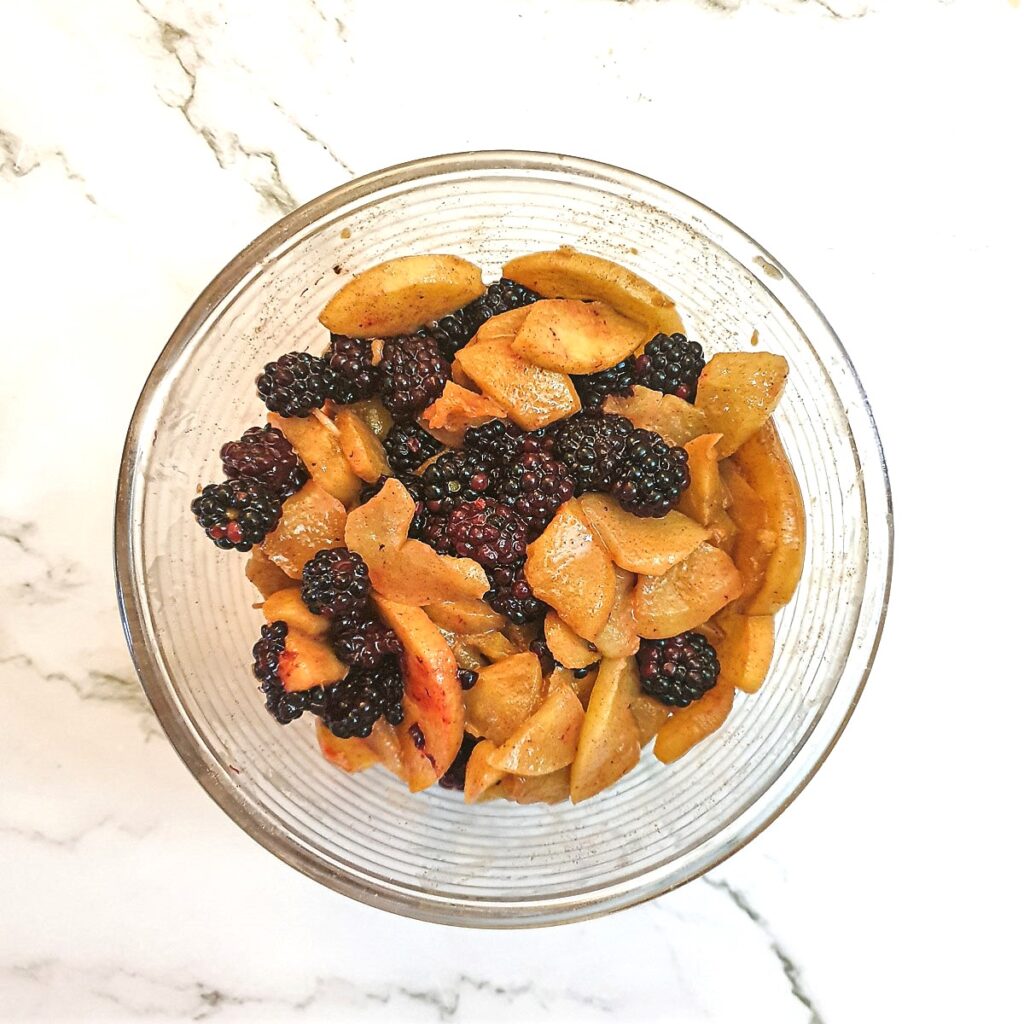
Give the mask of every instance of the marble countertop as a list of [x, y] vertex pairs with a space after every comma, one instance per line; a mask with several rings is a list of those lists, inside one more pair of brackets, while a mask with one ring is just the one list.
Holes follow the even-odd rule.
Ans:
[[[0, 4], [0, 224], [5, 245], [0, 424], [0, 1020], [692, 1021], [797, 1024], [1016, 1019], [1020, 846], [1007, 819], [1024, 701], [1009, 644], [1019, 612], [1020, 556], [1009, 543], [1017, 460], [1006, 451], [1021, 371], [1021, 73], [1024, 14], [1011, 0], [441, 0], [294, 0], [288, 3], [42, 0]], [[278, 862], [235, 827], [200, 790], [163, 738], [135, 679], [116, 613], [110, 548], [113, 489], [125, 429], [141, 383], [173, 326], [203, 285], [235, 252], [284, 212], [353, 175], [430, 152], [513, 147], [577, 153], [651, 173], [722, 211], [778, 255], [822, 306], [848, 347], [872, 398], [894, 477], [898, 558], [887, 634], [859, 711], [826, 766], [776, 825], [709, 876], [644, 907], [582, 925], [524, 933], [465, 932], [391, 918], [330, 893]]]

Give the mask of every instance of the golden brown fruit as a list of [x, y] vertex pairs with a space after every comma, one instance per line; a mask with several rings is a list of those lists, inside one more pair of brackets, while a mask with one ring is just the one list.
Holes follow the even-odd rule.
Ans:
[[584, 709], [587, 707], [599, 670], [596, 666], [584, 676], [578, 678], [574, 672], [563, 667], [557, 665], [546, 680], [547, 692], [551, 692], [559, 686], [568, 686], [576, 695]]
[[766, 505], [736, 468], [730, 458], [720, 464], [723, 482], [729, 493], [729, 517], [735, 528], [736, 532], [732, 547], [732, 556], [743, 580], [743, 587], [740, 604], [762, 590], [767, 565], [777, 543], [776, 535], [768, 526]]
[[568, 685], [554, 688], [532, 714], [489, 758], [491, 766], [502, 771], [524, 776], [544, 775], [569, 765], [575, 756], [580, 731], [584, 718], [584, 710], [574, 691]]
[[323, 641], [296, 630], [289, 629], [284, 648], [278, 659], [278, 675], [285, 690], [292, 692], [307, 690], [317, 686], [327, 686], [348, 676], [349, 668], [338, 660], [331, 648]]
[[806, 524], [801, 493], [792, 468], [773, 423], [769, 421], [733, 455], [733, 461], [738, 471], [765, 503], [766, 527], [774, 536], [775, 543], [766, 564], [763, 580], [759, 589], [745, 600], [743, 610], [750, 615], [771, 614], [781, 609], [792, 597], [802, 573], [806, 534]]
[[354, 410], [343, 408], [335, 414], [334, 423], [337, 428], [341, 447], [350, 467], [360, 479], [373, 484], [382, 476], [390, 474], [390, 469], [385, 452], [380, 441], [367, 423]]
[[504, 624], [504, 618], [479, 599], [465, 598], [460, 600], [444, 601], [427, 605], [425, 609], [430, 618], [440, 627], [456, 634], [478, 634], [501, 629]]
[[574, 631], [585, 639], [593, 641], [607, 621], [615, 597], [615, 577], [612, 560], [586, 519], [579, 501], [574, 498], [561, 506], [552, 521], [537, 540], [528, 546], [525, 576], [536, 597], [549, 604]]
[[734, 691], [733, 687], [720, 682], [701, 698], [685, 708], [677, 709], [658, 732], [654, 747], [654, 755], [664, 763], [672, 763], [724, 724], [733, 705]]
[[719, 685], [724, 683], [748, 693], [755, 693], [765, 680], [771, 664], [774, 647], [774, 617], [770, 614], [750, 616], [725, 612], [715, 620], [725, 634], [715, 645], [720, 668]]
[[378, 762], [378, 757], [365, 740], [357, 737], [341, 739], [333, 735], [320, 720], [316, 721], [316, 735], [319, 747], [325, 759], [348, 773], [355, 773], [370, 767]]
[[465, 803], [477, 803], [482, 795], [502, 780], [506, 773], [491, 766], [489, 756], [498, 749], [490, 740], [483, 739], [473, 748], [466, 766], [464, 792]]
[[286, 589], [280, 590], [265, 600], [262, 610], [267, 622], [284, 621], [290, 629], [298, 630], [314, 637], [324, 636], [330, 628], [330, 621], [328, 617], [311, 612], [301, 597], [301, 588], [293, 584]]
[[399, 548], [384, 552], [381, 566], [368, 566], [374, 589], [389, 599], [416, 606], [435, 604], [447, 599], [480, 599], [490, 587], [482, 567], [472, 560], [439, 555], [433, 548], [418, 540], [407, 540]]
[[636, 765], [640, 752], [639, 732], [630, 705], [639, 692], [639, 678], [634, 658], [608, 659], [602, 661], [580, 733], [577, 752], [571, 768], [571, 800], [576, 803], [595, 795], [614, 783]]
[[555, 660], [568, 669], [578, 669], [588, 667], [600, 659], [593, 644], [585, 640], [573, 631], [554, 610], [548, 610], [544, 622], [545, 640]]
[[413, 255], [386, 261], [359, 274], [341, 288], [330, 300], [320, 315], [320, 322], [333, 333], [357, 337], [388, 337], [408, 333], [429, 322], [443, 317], [484, 293], [480, 269], [469, 262], [453, 255]]
[[666, 394], [638, 385], [636, 385], [632, 395], [612, 395], [605, 399], [603, 407], [605, 412], [625, 416], [635, 427], [648, 430], [658, 434], [669, 444], [678, 447], [683, 447], [696, 437], [707, 432], [708, 428], [704, 414], [688, 402], [674, 395]]
[[625, 657], [635, 654], [639, 648], [639, 641], [633, 609], [633, 599], [636, 577], [631, 573], [616, 566], [615, 595], [610, 615], [605, 625], [595, 639], [595, 647], [603, 657]]
[[377, 757], [379, 762], [389, 771], [404, 780], [404, 770], [400, 746], [395, 727], [382, 718], [376, 722], [370, 735], [364, 741]]
[[378, 439], [382, 440], [390, 431], [394, 423], [393, 419], [390, 413], [384, 406], [379, 396], [363, 400], [351, 404], [347, 407], [360, 416]]
[[726, 553], [704, 542], [687, 559], [659, 577], [643, 576], [638, 578], [634, 599], [634, 613], [639, 636], [649, 638], [667, 638], [697, 627], [741, 594], [742, 577]]
[[669, 718], [673, 709], [657, 700], [643, 693], [639, 693], [631, 703], [630, 708], [637, 725], [641, 747], [645, 746], [654, 737]]
[[493, 419], [506, 417], [505, 409], [492, 399], [462, 386], [452, 381], [447, 381], [441, 396], [423, 411], [420, 421], [421, 425], [448, 446], [461, 447], [466, 430], [472, 426], [476, 426]]
[[572, 374], [590, 374], [610, 368], [630, 356], [648, 338], [647, 327], [619, 314], [603, 302], [586, 302], [569, 299], [545, 299], [528, 306], [528, 313], [512, 344], [512, 350], [529, 362], [547, 369]]
[[554, 804], [564, 801], [569, 797], [570, 787], [570, 768], [566, 767], [555, 772], [538, 776], [507, 776], [500, 785], [501, 795], [515, 803], [524, 805], [537, 803]]
[[533, 712], [541, 701], [542, 681], [540, 662], [534, 654], [527, 652], [517, 654], [480, 669], [477, 683], [464, 693], [467, 727], [474, 735], [483, 736], [497, 745], [502, 745]]
[[788, 364], [784, 357], [769, 353], [718, 353], [707, 363], [698, 381], [696, 407], [706, 415], [707, 432], [723, 434], [719, 447], [719, 456], [731, 455], [766, 423], [780, 400], [788, 373]]
[[320, 550], [340, 546], [345, 540], [347, 515], [344, 505], [337, 499], [329, 494], [313, 480], [309, 480], [300, 490], [285, 500], [280, 521], [275, 530], [267, 536], [261, 547], [267, 558], [295, 580], [301, 578], [303, 565]]
[[604, 494], [590, 493], [582, 496], [579, 501], [584, 513], [617, 566], [630, 572], [647, 575], [663, 575], [674, 565], [686, 559], [699, 543], [708, 539], [708, 531], [688, 517], [677, 511], [670, 511], [663, 518], [640, 518], [623, 509], [614, 498]]
[[338, 430], [326, 417], [322, 420], [315, 415], [301, 418], [291, 417], [282, 417], [275, 413], [269, 413], [268, 422], [283, 433], [307, 469], [311, 479], [331, 495], [346, 505], [353, 504], [364, 484], [351, 467], [345, 456]]
[[644, 325], [648, 338], [659, 332], [672, 333], [683, 331], [682, 321], [671, 299], [637, 274], [611, 261], [564, 246], [556, 250], [529, 254], [510, 261], [503, 269], [503, 276], [519, 283], [546, 297], [602, 301], [623, 315]]
[[245, 575], [265, 599], [280, 590], [293, 586], [295, 581], [289, 576], [270, 559], [261, 547], [256, 547], [252, 551], [246, 564]]
[[722, 434], [703, 434], [684, 445], [688, 458], [690, 485], [681, 495], [677, 506], [678, 510], [704, 526], [710, 526], [726, 508], [726, 493], [720, 478], [717, 446]]
[[510, 657], [521, 652], [518, 646], [513, 643], [501, 630], [493, 630], [483, 633], [463, 636], [464, 641], [478, 651], [491, 662], [496, 662]]

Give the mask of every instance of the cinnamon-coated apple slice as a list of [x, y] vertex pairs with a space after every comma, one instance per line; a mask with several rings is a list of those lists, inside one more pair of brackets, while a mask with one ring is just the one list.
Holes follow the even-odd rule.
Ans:
[[639, 648], [639, 640], [633, 606], [633, 599], [636, 581], [635, 575], [616, 566], [615, 571], [615, 595], [611, 611], [605, 625], [595, 638], [594, 645], [603, 657], [625, 657], [636, 654]]
[[300, 490], [285, 500], [278, 525], [261, 544], [262, 553], [292, 579], [301, 579], [303, 565], [319, 551], [341, 545], [345, 536], [347, 516], [344, 504], [310, 479]]
[[286, 573], [271, 560], [261, 547], [256, 547], [252, 551], [246, 564], [245, 575], [265, 600], [278, 591], [294, 586], [295, 580]]
[[348, 773], [357, 773], [378, 763], [378, 757], [365, 740], [357, 737], [342, 739], [335, 736], [330, 732], [321, 720], [316, 721], [316, 735], [319, 747], [325, 759]]
[[490, 397], [468, 389], [453, 381], [447, 381], [441, 396], [423, 411], [420, 418], [421, 425], [437, 438], [450, 447], [461, 447], [467, 429], [497, 418], [506, 418], [505, 409]]
[[360, 493], [363, 483], [350, 465], [346, 457], [338, 429], [326, 417], [320, 418], [314, 415], [306, 417], [283, 417], [275, 413], [269, 413], [268, 420], [269, 424], [282, 432], [305, 466], [311, 479], [346, 506], [352, 504]]
[[707, 432], [708, 428], [704, 413], [688, 402], [675, 395], [666, 394], [638, 385], [630, 395], [612, 395], [605, 399], [603, 407], [605, 412], [625, 416], [635, 427], [648, 430], [658, 434], [669, 444], [678, 447], [683, 447], [696, 437]]
[[677, 709], [658, 731], [654, 747], [654, 755], [664, 763], [670, 763], [678, 759], [724, 724], [732, 708], [735, 690], [732, 686], [720, 681], [702, 697], [685, 708]]
[[705, 366], [698, 381], [695, 405], [706, 417], [708, 433], [722, 433], [719, 449], [720, 456], [731, 455], [766, 423], [780, 400], [788, 373], [788, 363], [784, 357], [766, 352], [717, 353]]
[[521, 776], [544, 775], [569, 765], [574, 758], [584, 717], [584, 710], [576, 694], [567, 686], [558, 686], [552, 689], [541, 704], [488, 759], [492, 767]]
[[382, 476], [390, 474], [390, 467], [381, 442], [364, 419], [351, 409], [343, 408], [335, 414], [334, 423], [338, 431], [339, 440], [343, 453], [351, 469], [362, 481], [374, 483]]
[[475, 735], [485, 737], [500, 746], [528, 719], [540, 702], [542, 691], [541, 667], [537, 656], [528, 651], [512, 656], [480, 669], [476, 684], [464, 693], [467, 729]]
[[301, 598], [301, 588], [294, 585], [277, 592], [266, 599], [261, 609], [267, 622], [284, 621], [291, 630], [297, 630], [313, 637], [322, 637], [329, 631], [331, 623], [330, 617], [313, 613]]
[[759, 689], [767, 676], [771, 664], [774, 648], [774, 616], [770, 614], [749, 616], [741, 614], [731, 614], [727, 611], [716, 618], [716, 623], [722, 630], [723, 636], [715, 645], [720, 668], [719, 682], [728, 684], [747, 693], [754, 693]]
[[676, 507], [681, 512], [707, 528], [726, 507], [726, 492], [721, 480], [717, 447], [722, 434], [703, 434], [684, 444], [688, 459], [690, 485], [681, 495]]
[[594, 645], [574, 632], [554, 610], [549, 610], [545, 617], [544, 624], [545, 640], [555, 660], [568, 669], [580, 669], [588, 667], [600, 659]]
[[307, 690], [319, 686], [327, 686], [348, 676], [349, 667], [338, 660], [330, 646], [326, 642], [294, 629], [289, 629], [284, 648], [278, 659], [278, 675], [285, 690], [291, 692]]
[[505, 772], [492, 766], [489, 761], [490, 755], [498, 749], [490, 740], [482, 739], [474, 746], [467, 763], [465, 776], [464, 797], [466, 803], [476, 803], [489, 790], [497, 784], [506, 776]]

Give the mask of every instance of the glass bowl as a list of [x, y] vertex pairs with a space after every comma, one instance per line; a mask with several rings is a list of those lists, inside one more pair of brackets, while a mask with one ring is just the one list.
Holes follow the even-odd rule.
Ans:
[[[876, 649], [886, 607], [891, 561], [891, 507], [883, 454], [864, 392], [841, 344], [811, 299], [766, 250], [712, 210], [667, 186], [619, 168], [570, 157], [520, 152], [485, 152], [424, 159], [367, 175], [317, 198], [280, 221], [234, 258], [200, 295], [165, 347], [143, 389], [123, 451], [116, 510], [116, 568], [123, 623], [140, 679], [169, 739], [202, 786], [246, 832], [287, 863], [342, 894], [405, 916], [458, 925], [505, 927], [550, 924], [596, 916], [657, 896], [702, 874], [748, 842], [788, 805], [829, 753], [858, 700]], [[463, 805], [460, 794], [435, 788], [414, 796], [380, 767], [349, 777], [322, 759], [306, 719], [281, 729], [266, 713], [250, 671], [250, 650], [262, 621], [243, 569], [245, 557], [217, 550], [192, 522], [188, 507], [199, 483], [221, 479], [218, 447], [264, 417], [252, 380], [265, 362], [290, 349], [322, 350], [327, 339], [316, 315], [340, 282], [387, 257], [445, 251], [473, 260], [494, 280], [507, 258], [567, 244], [626, 264], [676, 299], [690, 333], [711, 353], [749, 348], [754, 328], [764, 350], [786, 355], [792, 372], [776, 419], [807, 502], [808, 542], [804, 575], [793, 601], [778, 618], [776, 656], [762, 691], [739, 699], [725, 727], [672, 766], [661, 766], [649, 754], [617, 786], [578, 806]]]

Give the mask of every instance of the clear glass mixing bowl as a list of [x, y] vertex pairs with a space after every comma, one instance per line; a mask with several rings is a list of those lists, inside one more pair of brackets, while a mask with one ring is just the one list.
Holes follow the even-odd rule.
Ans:
[[[869, 671], [884, 617], [891, 564], [891, 506], [883, 454], [863, 390], [845, 351], [813, 302], [768, 252], [712, 210], [660, 183], [615, 167], [561, 155], [491, 152], [435, 157], [384, 170], [342, 185], [284, 218], [234, 258], [197, 299], [162, 352], [142, 392], [126, 441], [116, 506], [116, 569], [124, 626], [142, 684], [173, 745], [205, 789], [243, 829], [283, 860], [338, 892], [401, 915], [460, 925], [509, 927], [557, 923], [598, 915], [657, 896], [701, 874], [745, 844], [785, 808], [824, 760], [852, 712]], [[677, 299], [689, 331], [710, 352], [747, 349], [755, 327], [763, 349], [787, 356], [792, 374], [776, 419], [807, 501], [808, 549], [804, 575], [794, 600], [779, 617], [775, 662], [761, 692], [739, 698], [725, 727], [672, 767], [655, 763], [649, 753], [618, 786], [579, 806], [463, 805], [460, 794], [435, 789], [413, 796], [381, 768], [348, 777], [320, 758], [308, 720], [281, 729], [265, 712], [250, 671], [250, 648], [262, 622], [240, 556], [218, 551], [195, 526], [188, 509], [198, 483], [222, 478], [217, 449], [265, 414], [252, 382], [262, 364], [289, 349], [322, 350], [327, 339], [316, 315], [342, 280], [386, 258], [420, 252], [453, 252], [479, 264], [491, 280], [509, 257], [566, 244], [624, 263]]]

